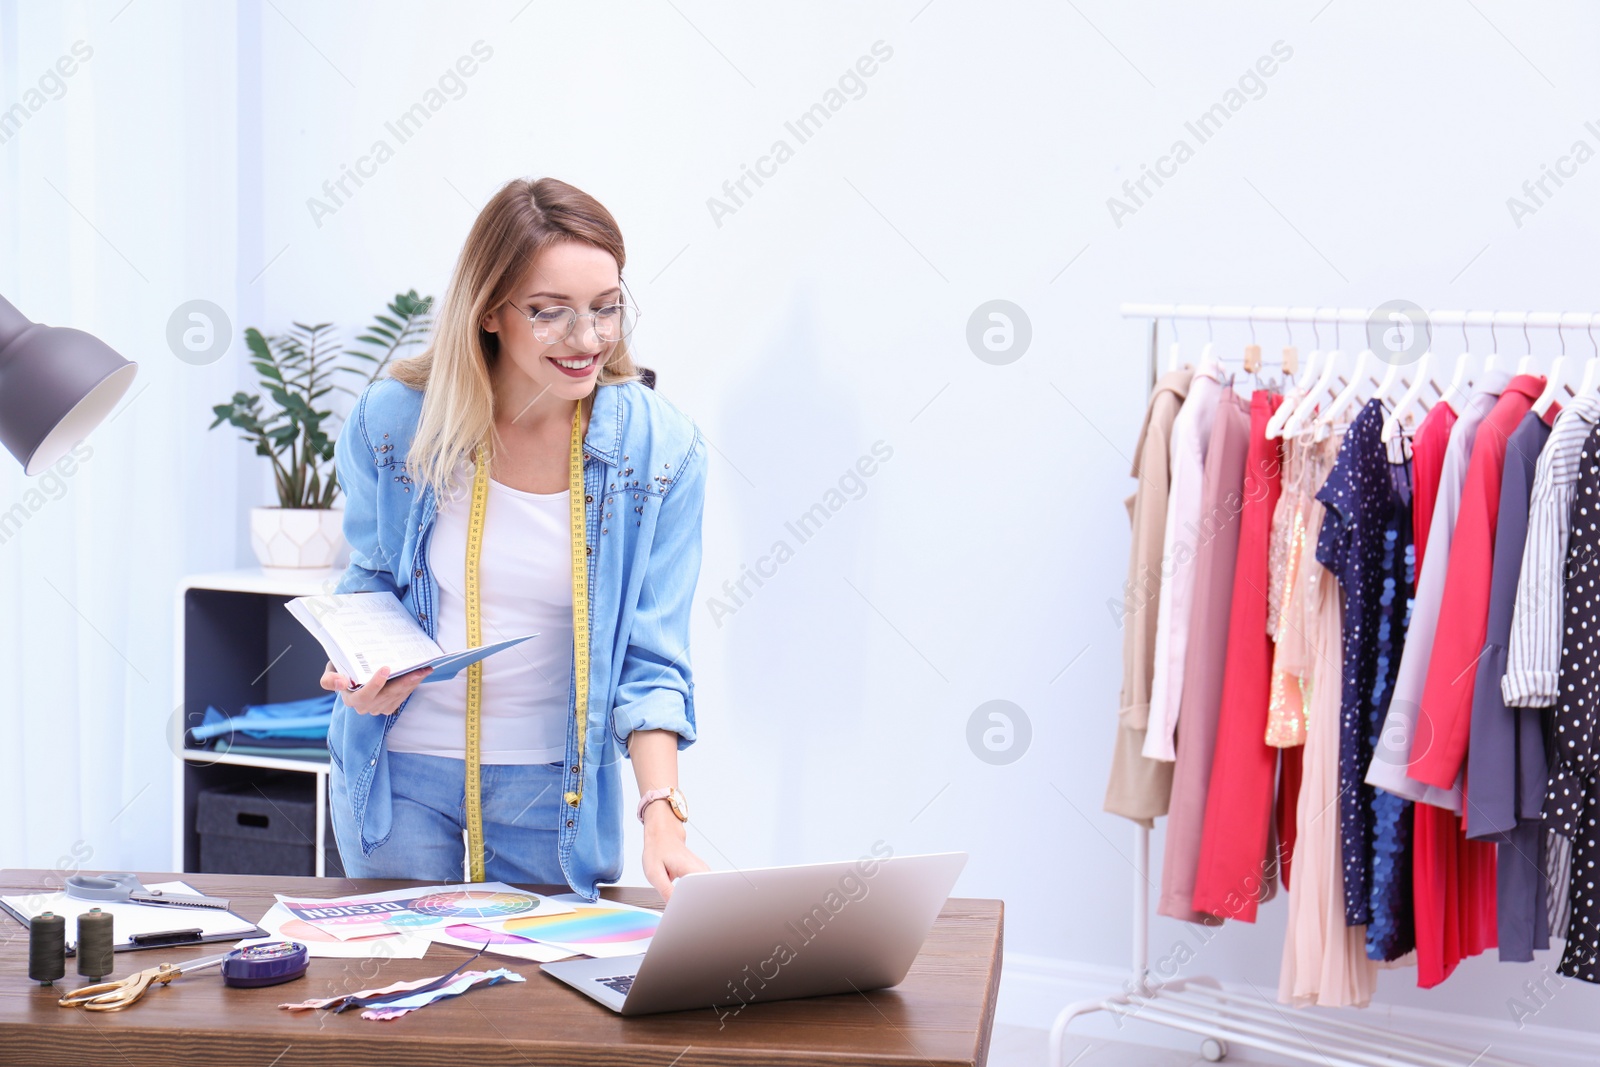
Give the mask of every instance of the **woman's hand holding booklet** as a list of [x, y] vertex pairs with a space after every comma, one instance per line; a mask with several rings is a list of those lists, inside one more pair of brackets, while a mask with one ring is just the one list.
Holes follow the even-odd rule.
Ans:
[[430, 667], [425, 683], [450, 679], [462, 668], [537, 635], [529, 634], [448, 654], [421, 627], [392, 592], [364, 592], [298, 597], [285, 604], [289, 611], [317, 639], [338, 671], [352, 681], [351, 691], [366, 685], [384, 668], [388, 668], [386, 678], [395, 678]]

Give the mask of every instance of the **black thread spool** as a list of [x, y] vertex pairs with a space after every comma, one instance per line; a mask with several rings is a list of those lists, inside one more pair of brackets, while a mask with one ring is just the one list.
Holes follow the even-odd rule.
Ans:
[[98, 908], [94, 908], [78, 916], [77, 965], [78, 973], [97, 981], [114, 970], [113, 957], [113, 916]]
[[47, 986], [65, 976], [65, 917], [48, 911], [30, 920], [29, 959], [29, 978]]

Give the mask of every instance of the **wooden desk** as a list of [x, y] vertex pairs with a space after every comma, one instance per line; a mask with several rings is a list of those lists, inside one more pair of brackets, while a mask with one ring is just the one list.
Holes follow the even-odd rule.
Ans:
[[[720, 1019], [711, 1008], [623, 1018], [525, 962], [497, 957], [488, 966], [508, 966], [527, 980], [482, 988], [394, 1021], [363, 1020], [358, 1011], [289, 1013], [276, 1005], [444, 973], [472, 952], [435, 943], [424, 959], [313, 959], [306, 978], [272, 988], [242, 989], [224, 986], [214, 971], [180, 978], [121, 1012], [95, 1013], [58, 1006], [62, 993], [85, 983], [69, 958], [67, 978], [48, 988], [27, 979], [27, 930], [0, 911], [0, 1063], [47, 1067], [93, 1063], [135, 1067], [192, 1063], [281, 1067], [383, 1065], [391, 1067], [512, 1067], [520, 1065], [755, 1065], [982, 1065], [986, 1059], [1000, 975], [1004, 905], [1000, 900], [950, 898], [905, 980], [891, 989], [746, 1005], [735, 1018]], [[148, 883], [181, 878], [202, 891], [231, 899], [235, 912], [255, 922], [272, 905], [274, 892], [327, 897], [400, 888], [422, 882], [310, 878], [276, 878], [152, 872], [140, 875]], [[228, 948], [221, 944], [117, 953], [115, 978], [164, 961], [177, 962]], [[60, 889], [60, 872], [0, 869], [0, 890]], [[605, 887], [603, 897], [658, 909], [661, 901], [652, 889]], [[566, 887], [527, 887], [551, 893]]]

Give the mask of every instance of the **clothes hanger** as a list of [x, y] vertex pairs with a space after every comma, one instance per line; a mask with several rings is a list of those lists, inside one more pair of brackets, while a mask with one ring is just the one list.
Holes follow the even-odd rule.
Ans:
[[1432, 383], [1431, 373], [1434, 356], [1432, 349], [1431, 320], [1425, 319], [1428, 341], [1424, 351], [1418, 362], [1415, 380], [1395, 404], [1392, 411], [1386, 416], [1380, 432], [1380, 440], [1386, 443], [1394, 439], [1400, 430], [1402, 421], [1411, 406], [1417, 403], [1425, 385]]
[[1286, 333], [1285, 343], [1281, 358], [1281, 368], [1285, 377], [1298, 380], [1300, 372], [1297, 347], [1295, 346], [1287, 307], [1285, 313], [1284, 325]]
[[[1386, 399], [1390, 396], [1395, 383], [1399, 382], [1410, 391], [1410, 382], [1401, 376], [1401, 363], [1397, 360], [1389, 360], [1388, 369], [1379, 383], [1375, 397]], [[1371, 341], [1370, 337], [1371, 327], [1369, 322], [1368, 332], [1369, 352]], [[1415, 379], [1420, 382], [1420, 378]]]
[[1370, 379], [1368, 368], [1375, 356], [1370, 348], [1364, 346], [1357, 356], [1354, 369], [1343, 390], [1331, 401], [1326, 410], [1317, 418], [1315, 427], [1317, 440], [1322, 440], [1330, 433], [1335, 418], [1357, 398], [1359, 390], [1364, 389]]
[[[1333, 393], [1332, 381], [1341, 361], [1339, 319], [1337, 311], [1334, 320], [1336, 331], [1335, 347], [1328, 353], [1321, 376], [1315, 381], [1287, 420], [1281, 425], [1279, 436], [1291, 436], [1299, 434], [1306, 429], [1308, 420], [1316, 410], [1318, 398], [1325, 392]], [[1316, 317], [1314, 312], [1313, 323]]]
[[1443, 393], [1441, 398], [1459, 415], [1471, 384], [1467, 374], [1470, 362], [1470, 341], [1467, 330], [1467, 319], [1471, 313], [1470, 309], [1464, 313], [1461, 325], [1463, 336], [1463, 349], [1457, 359], [1454, 373], [1449, 384]]
[[1179, 369], [1180, 350], [1176, 314], [1170, 318], [1173, 340], [1169, 348], [1169, 353], [1166, 371], [1171, 372]]
[[1489, 323], [1491, 334], [1491, 351], [1485, 358], [1483, 369], [1485, 379], [1493, 370], [1498, 358], [1498, 351], [1497, 334], [1495, 328], [1495, 321], [1499, 312], [1491, 311]]
[[1531, 349], [1531, 340], [1527, 331], [1527, 313], [1524, 311], [1522, 324], [1525, 338], [1525, 355], [1519, 360], [1517, 372], [1519, 375], [1533, 373], [1534, 358]]
[[[1550, 407], [1559, 397], [1562, 387], [1561, 375], [1566, 361], [1564, 334], [1561, 327], [1561, 320], [1558, 316], [1557, 327], [1558, 337], [1561, 343], [1561, 351], [1552, 361], [1548, 373], [1545, 387], [1532, 406], [1533, 413], [1542, 419]], [[1524, 319], [1524, 331], [1526, 337], [1526, 319]]]
[[1369, 380], [1368, 368], [1373, 356], [1372, 350], [1363, 348], [1357, 355], [1353, 371], [1343, 390], [1336, 395], [1321, 415], [1316, 418], [1314, 427], [1317, 439], [1322, 440], [1331, 432], [1334, 421], [1342, 411], [1358, 399], [1358, 390], [1365, 388]]
[[1240, 383], [1236, 380], [1234, 384], [1249, 384], [1251, 392], [1244, 395], [1248, 398], [1254, 392], [1266, 388], [1266, 383], [1262, 376], [1263, 361], [1261, 347], [1257, 340], [1255, 327], [1254, 304], [1249, 309], [1248, 321], [1250, 333], [1250, 344], [1244, 347], [1242, 367], [1249, 376], [1248, 383]]
[[1206, 320], [1208, 331], [1208, 340], [1203, 347], [1196, 370], [1196, 376], [1204, 375], [1221, 380], [1221, 366], [1220, 361], [1214, 354], [1214, 340], [1211, 315], [1208, 307]]
[[1320, 334], [1316, 317], [1321, 308], [1314, 308], [1310, 322], [1314, 336], [1314, 347], [1308, 354], [1303, 368], [1299, 368], [1295, 374], [1295, 385], [1285, 393], [1284, 400], [1269, 419], [1265, 433], [1270, 440], [1282, 438], [1284, 426], [1297, 410], [1302, 400], [1309, 394], [1317, 381], [1323, 354], [1320, 348]]
[[1589, 317], [1588, 333], [1595, 353], [1586, 363], [1583, 376], [1575, 396], [1580, 397], [1593, 395], [1596, 389], [1600, 384], [1600, 343], [1597, 343], [1593, 333], [1593, 313]]

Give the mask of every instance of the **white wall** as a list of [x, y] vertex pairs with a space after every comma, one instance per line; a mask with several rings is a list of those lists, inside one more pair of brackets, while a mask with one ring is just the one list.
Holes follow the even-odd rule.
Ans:
[[[66, 11], [0, 1], [0, 104], [7, 104], [75, 38], [94, 39], [96, 57], [0, 152], [0, 289], [36, 317], [91, 328], [142, 361], [151, 392], [94, 439], [95, 461], [0, 554], [0, 597], [27, 610], [0, 617], [0, 717], [12, 737], [86, 775], [62, 800], [36, 766], [0, 788], [30, 819], [0, 824], [4, 863], [50, 866], [67, 843], [88, 838], [107, 863], [164, 867], [167, 839], [104, 829], [107, 808], [135, 794], [148, 827], [164, 827], [165, 743], [149, 734], [170, 712], [169, 590], [181, 572], [249, 562], [239, 522], [267, 488], [254, 459], [203, 429], [210, 405], [247, 376], [236, 352], [210, 369], [184, 366], [162, 348], [166, 315], [196, 295], [223, 303], [237, 329], [302, 321], [364, 322], [397, 288], [440, 294], [475, 210], [506, 177], [553, 174], [592, 192], [616, 214], [630, 243], [626, 276], [644, 311], [639, 347], [667, 395], [697, 418], [714, 447], [694, 645], [702, 738], [682, 764], [695, 849], [719, 867], [852, 857], [883, 837], [899, 852], [961, 848], [972, 854], [957, 894], [1004, 897], [1013, 951], [1105, 965], [1127, 957], [1131, 830], [1099, 810], [1117, 700], [1121, 635], [1107, 609], [1125, 575], [1127, 467], [1145, 396], [1144, 336], [1116, 312], [1121, 300], [1369, 306], [1400, 297], [1433, 307], [1595, 310], [1590, 270], [1600, 165], [1583, 168], [1519, 229], [1505, 202], [1581, 137], [1595, 147], [1594, 9], [1580, 4], [1243, 4], [1012, 3], [465, 5], [188, 4], [114, 1]], [[1106, 201], [1156, 159], [1280, 40], [1293, 56], [1139, 211], [1115, 224]], [[1537, 969], [1475, 960], [1438, 992], [1414, 991], [1409, 972], [1384, 975], [1385, 1000], [1498, 1017]], [[1283, 905], [1207, 944], [1193, 967], [1273, 986], [1281, 947]], [[1003, 367], [979, 360], [965, 341], [969, 315], [990, 299], [1015, 301], [1031, 321], [1032, 346]], [[1006, 767], [980, 762], [966, 742], [969, 716], [995, 698], [1017, 703], [1032, 726], [1027, 754]], [[798, 146], [783, 124], [819, 101], [878, 40], [893, 51], [812, 140]], [[878, 440], [894, 451], [814, 538], [800, 545], [784, 525], [819, 502]], [[493, 53], [404, 145], [384, 129], [481, 40]], [[720, 226], [706, 204], [780, 137], [796, 149]], [[709, 602], [782, 537], [796, 553], [720, 626]], [[384, 139], [394, 151], [344, 204], [317, 220], [306, 202]], [[1538, 1021], [1592, 1029], [1591, 994], [1571, 982]], [[114, 758], [95, 753], [108, 717], [131, 724]], [[81, 620], [42, 579], [73, 574]], [[1157, 958], [1188, 931], [1162, 919], [1151, 936]], [[25, 491], [20, 475], [0, 466], [0, 504]], [[1244, 344], [1243, 328], [1217, 326], [1218, 342]], [[1520, 331], [1501, 331], [1502, 348], [1521, 354]], [[627, 881], [642, 882], [632, 841]]]

